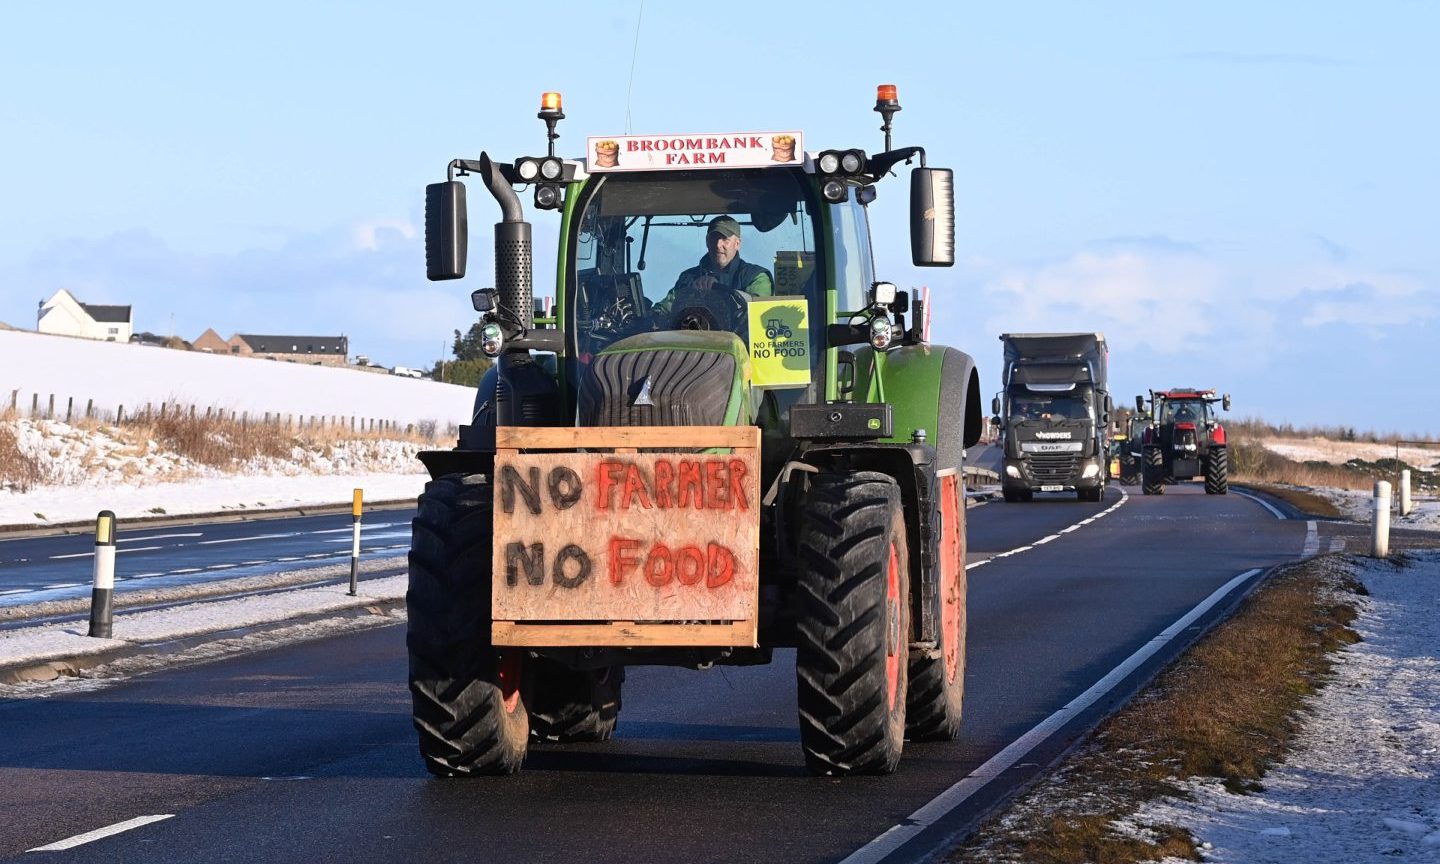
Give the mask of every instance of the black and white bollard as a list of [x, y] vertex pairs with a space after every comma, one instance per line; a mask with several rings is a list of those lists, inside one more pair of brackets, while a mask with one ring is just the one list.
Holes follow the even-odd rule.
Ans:
[[88, 636], [109, 639], [112, 634], [112, 601], [115, 560], [115, 513], [105, 509], [98, 514], [96, 525], [92, 598]]
[[363, 489], [356, 488], [353, 492], [352, 509], [352, 545], [349, 596], [357, 596], [358, 590], [358, 563], [360, 552], [361, 518], [362, 512]]
[[1409, 515], [1413, 508], [1411, 493], [1411, 473], [1409, 469], [1403, 469], [1400, 475], [1399, 498], [1399, 516], [1404, 517]]
[[1384, 480], [1375, 482], [1374, 491], [1373, 532], [1372, 543], [1372, 557], [1380, 558], [1389, 556], [1389, 531], [1391, 500], [1391, 484]]

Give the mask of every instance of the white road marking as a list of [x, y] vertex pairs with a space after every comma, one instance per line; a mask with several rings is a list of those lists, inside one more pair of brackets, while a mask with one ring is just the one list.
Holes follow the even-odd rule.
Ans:
[[117, 543], [153, 541], [162, 539], [177, 538], [198, 537], [203, 536], [203, 532], [195, 532], [193, 533], [177, 533], [120, 538], [115, 539]]
[[289, 532], [285, 533], [281, 533], [212, 540], [202, 541], [199, 545], [213, 545], [260, 540], [286, 538], [300, 536], [300, 532]]
[[80, 587], [85, 583], [58, 583], [56, 584], [46, 585], [41, 590], [47, 590]]
[[87, 843], [173, 817], [173, 813], [138, 817], [68, 838], [57, 842], [27, 850], [29, 852], [62, 851]]
[[0, 591], [0, 596], [22, 593], [28, 593], [34, 589], [10, 589], [8, 590]]
[[1342, 537], [1336, 537], [1331, 540], [1329, 548], [1329, 552], [1340, 552], [1344, 550], [1346, 546], [1346, 539]]
[[1313, 520], [1307, 521], [1306, 535], [1301, 553], [1301, 557], [1311, 557], [1319, 553], [1319, 541], [1317, 527], [1317, 523]]
[[1055, 712], [976, 769], [906, 818], [903, 823], [892, 827], [842, 860], [841, 864], [877, 864], [921, 832], [954, 810], [996, 778], [1015, 765], [1052, 734], [1107, 694], [1130, 674], [1215, 605], [1262, 570], [1257, 568], [1240, 573], [1143, 646], [1118, 666], [1069, 703]]
[[1031, 544], [1019, 547], [993, 555], [989, 558], [964, 565], [967, 571], [987, 564], [995, 560], [1028, 551], [1039, 545], [1043, 545], [1057, 539], [1062, 535], [1072, 532], [1085, 525], [1093, 522], [1097, 519], [1112, 512], [1117, 509], [1128, 501], [1128, 493], [1120, 489], [1121, 499], [1106, 510], [1071, 525], [1053, 534], [1032, 542]]
[[1231, 489], [1232, 492], [1255, 502], [1259, 504], [1267, 510], [1278, 519], [1283, 520], [1287, 519], [1284, 513], [1266, 501], [1259, 497], [1236, 489]]
[[169, 571], [167, 575], [175, 575], [202, 572], [202, 568], [181, 568]]

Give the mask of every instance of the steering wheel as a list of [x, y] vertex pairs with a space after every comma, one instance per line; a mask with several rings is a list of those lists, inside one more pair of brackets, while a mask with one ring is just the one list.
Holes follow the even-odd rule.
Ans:
[[711, 330], [741, 333], [743, 328], [748, 326], [748, 302], [750, 296], [747, 292], [714, 286], [699, 289], [692, 284], [681, 291], [672, 305], [671, 328], [686, 330]]

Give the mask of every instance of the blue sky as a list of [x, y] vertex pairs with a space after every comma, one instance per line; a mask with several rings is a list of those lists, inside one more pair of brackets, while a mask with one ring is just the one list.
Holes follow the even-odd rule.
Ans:
[[[1113, 391], [1126, 402], [1148, 387], [1213, 386], [1233, 393], [1237, 416], [1440, 435], [1440, 388], [1428, 350], [1440, 335], [1440, 115], [1434, 110], [1440, 7], [1425, 2], [1216, 4], [1095, 3], [947, 4], [877, 18], [875, 4], [733, 2], [720, 6], [616, 0], [606, 4], [243, 4], [11, 4], [0, 51], [0, 321], [33, 328], [37, 302], [65, 286], [87, 303], [132, 303], [137, 328], [193, 338], [203, 331], [348, 333], [353, 350], [389, 365], [429, 366], [472, 319], [467, 292], [489, 281], [489, 196], [472, 195], [471, 279], [426, 283], [420, 234], [422, 191], [454, 156], [541, 153], [544, 126], [534, 117], [542, 90], [564, 92], [561, 153], [579, 156], [586, 134], [802, 128], [809, 147], [880, 147], [874, 85], [899, 85], [896, 144], [923, 143], [934, 164], [956, 169], [960, 263], [948, 271], [909, 267], [903, 183], [883, 186], [872, 210], [880, 275], [904, 286], [929, 284], [936, 301], [935, 337], [977, 356], [987, 395], [999, 387], [1000, 331], [1102, 330], [1110, 341]], [[539, 215], [537, 240], [554, 238], [554, 215]]]

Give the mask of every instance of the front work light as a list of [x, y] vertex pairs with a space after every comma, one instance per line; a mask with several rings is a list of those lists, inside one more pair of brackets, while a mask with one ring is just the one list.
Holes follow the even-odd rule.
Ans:
[[834, 179], [830, 179], [825, 182], [822, 187], [822, 195], [828, 202], [837, 203], [846, 200], [848, 196], [848, 189], [845, 183]]
[[840, 164], [840, 158], [839, 154], [833, 151], [824, 151], [819, 157], [817, 161], [817, 165], [819, 172], [826, 174], [833, 174], [838, 171]]
[[500, 354], [504, 343], [504, 337], [500, 325], [494, 322], [489, 322], [484, 325], [481, 332], [481, 349], [485, 355], [494, 358]]
[[532, 158], [521, 158], [516, 161], [515, 166], [517, 175], [524, 181], [529, 182], [535, 180], [539, 174], [541, 169], [540, 162]]
[[561, 204], [561, 188], [556, 185], [543, 183], [536, 186], [534, 197], [534, 203], [537, 209], [547, 210], [558, 209]]
[[864, 155], [863, 151], [855, 150], [849, 150], [840, 158], [840, 166], [844, 173], [853, 175], [859, 173], [862, 169], [864, 165]]
[[890, 347], [894, 338], [894, 327], [887, 317], [877, 316], [871, 320], [869, 339], [870, 343], [875, 350], [884, 351]]

